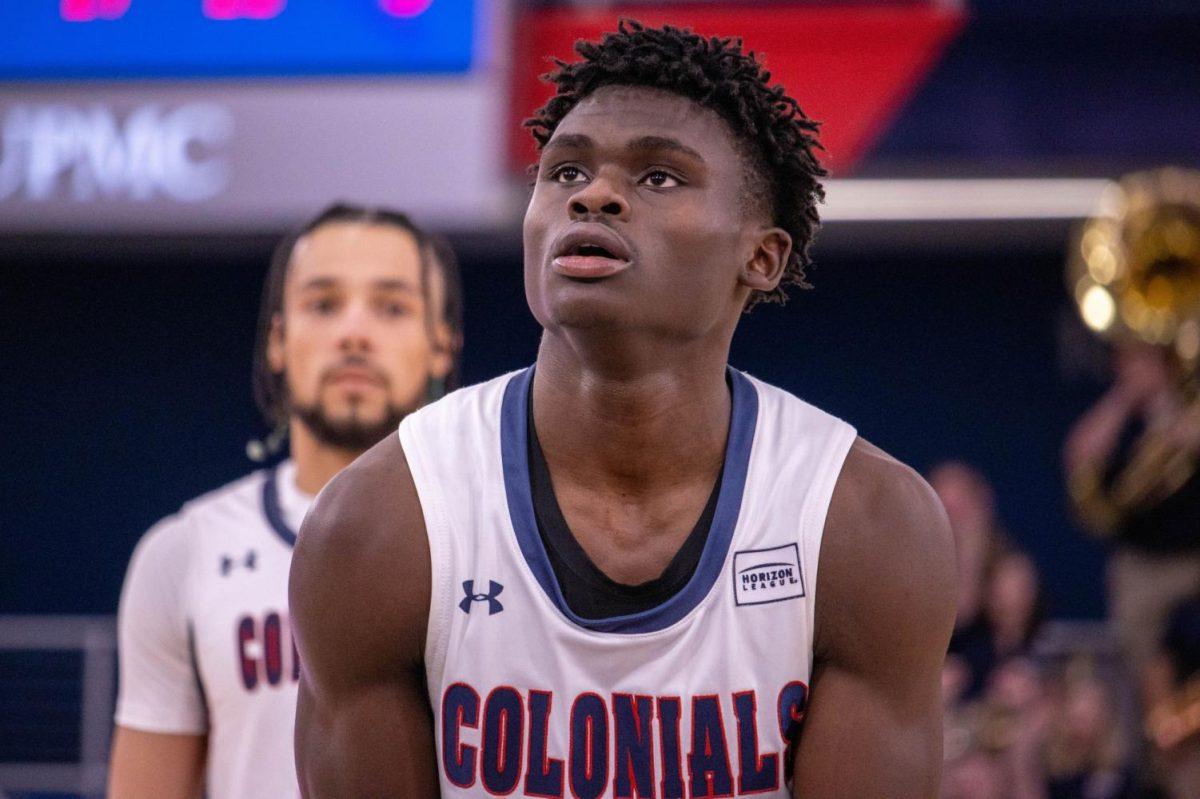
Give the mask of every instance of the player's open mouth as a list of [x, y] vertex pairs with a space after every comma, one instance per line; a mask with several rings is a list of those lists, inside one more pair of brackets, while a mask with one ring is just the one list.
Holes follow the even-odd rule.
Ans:
[[569, 278], [582, 279], [596, 279], [610, 276], [625, 270], [630, 264], [629, 249], [619, 235], [602, 225], [584, 223], [573, 226], [556, 240], [552, 266], [557, 273]]

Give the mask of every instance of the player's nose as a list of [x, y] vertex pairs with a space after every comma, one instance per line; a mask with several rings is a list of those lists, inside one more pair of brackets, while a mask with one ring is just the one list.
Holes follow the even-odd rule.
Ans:
[[598, 176], [585, 184], [569, 198], [568, 214], [575, 221], [604, 215], [626, 220], [629, 215], [630, 207], [626, 198], [610, 178], [603, 176]]
[[338, 322], [336, 332], [339, 348], [352, 351], [367, 350], [372, 349], [373, 335], [371, 314], [365, 302], [348, 303]]

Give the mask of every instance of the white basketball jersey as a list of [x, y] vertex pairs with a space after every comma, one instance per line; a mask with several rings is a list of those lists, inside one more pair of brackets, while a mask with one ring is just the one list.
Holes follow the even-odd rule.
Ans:
[[312, 499], [294, 487], [295, 466], [287, 461], [276, 470], [259, 471], [186, 504], [179, 513], [163, 520], [145, 535], [133, 555], [123, 590], [119, 614], [120, 687], [116, 721], [122, 726], [146, 732], [208, 735], [207, 796], [211, 799], [287, 799], [300, 796], [294, 766], [293, 736], [299, 669], [288, 618], [287, 585], [295, 533]]
[[581, 619], [567, 607], [536, 527], [527, 460], [527, 409], [532, 368], [451, 395], [406, 419], [400, 426], [401, 439], [422, 505], [434, 565], [425, 670], [435, 719], [442, 797], [526, 796], [588, 799], [631, 797], [789, 796], [787, 748], [805, 709], [812, 665], [813, 606], [820, 541], [833, 488], [856, 432], [851, 427], [778, 389], [730, 369], [732, 415], [723, 475], [710, 532], [693, 577], [677, 595], [648, 611], [600, 620]]

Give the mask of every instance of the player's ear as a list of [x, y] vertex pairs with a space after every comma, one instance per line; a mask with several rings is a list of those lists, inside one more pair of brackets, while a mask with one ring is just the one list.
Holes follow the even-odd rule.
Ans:
[[[445, 319], [446, 304], [448, 300], [445, 274], [440, 267], [428, 270], [426, 278], [428, 284], [426, 312], [430, 313], [437, 309], [429, 329], [432, 353], [430, 365], [430, 378], [443, 381], [451, 372], [458, 353], [462, 345], [462, 335], [455, 333]], [[436, 261], [436, 254], [431, 248], [425, 257]]]
[[781, 279], [792, 250], [792, 238], [786, 231], [777, 227], [755, 229], [750, 246], [750, 256], [744, 264], [739, 277], [740, 283], [754, 291], [771, 291], [777, 287]]
[[282, 314], [277, 312], [272, 316], [270, 329], [268, 333], [266, 352], [269, 367], [273, 374], [282, 374], [285, 369], [285, 359]]
[[461, 336], [455, 336], [448, 324], [439, 320], [434, 326], [431, 332], [432, 342], [432, 356], [430, 370], [430, 376], [435, 379], [442, 380], [446, 378], [452, 370], [456, 356], [461, 347]]

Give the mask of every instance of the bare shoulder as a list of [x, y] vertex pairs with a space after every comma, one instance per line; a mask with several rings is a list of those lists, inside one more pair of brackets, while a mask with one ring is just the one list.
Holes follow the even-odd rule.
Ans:
[[815, 648], [817, 657], [898, 657], [905, 651], [938, 649], [937, 658], [940, 663], [953, 623], [956, 575], [953, 538], [942, 505], [927, 482], [914, 470], [861, 438], [851, 446], [834, 491], [823, 535], [818, 574]]
[[336, 476], [317, 497], [302, 526], [296, 555], [330, 555], [336, 557], [351, 557], [364, 552], [380, 554], [400, 542], [402, 522], [413, 520], [411, 512], [420, 507], [410, 471], [398, 436], [389, 435]]
[[392, 670], [417, 665], [422, 659], [431, 581], [428, 544], [420, 503], [398, 435], [391, 435], [367, 452], [331, 481], [318, 497], [300, 530], [291, 570], [289, 599], [303, 661], [312, 666], [315, 680], [330, 675], [322, 667], [323, 661], [366, 669]]
[[420, 503], [399, 437], [391, 434], [336, 477], [320, 495], [299, 533], [289, 588], [292, 621], [302, 665], [296, 714], [295, 743], [297, 774], [305, 797], [437, 797], [436, 759], [429, 698], [424, 687], [423, 653], [430, 597], [430, 555]]
[[[844, 462], [827, 515], [818, 563], [811, 696], [795, 757], [796, 783], [807, 797], [855, 796], [936, 797], [942, 754], [942, 713], [940, 674], [953, 624], [955, 608], [954, 556], [948, 522], [932, 490], [916, 472], [866, 442], [857, 439]], [[854, 768], [846, 769], [848, 753], [853, 753]]]
[[[896, 546], [906, 549], [915, 544], [952, 547], [953, 542], [941, 503], [928, 483], [913, 469], [862, 438], [857, 438], [851, 447], [836, 485], [827, 521], [827, 532], [834, 529], [840, 539], [852, 534], [872, 548]], [[844, 526], [850, 528], [850, 532], [839, 530]], [[917, 541], [908, 537], [917, 536]]]

